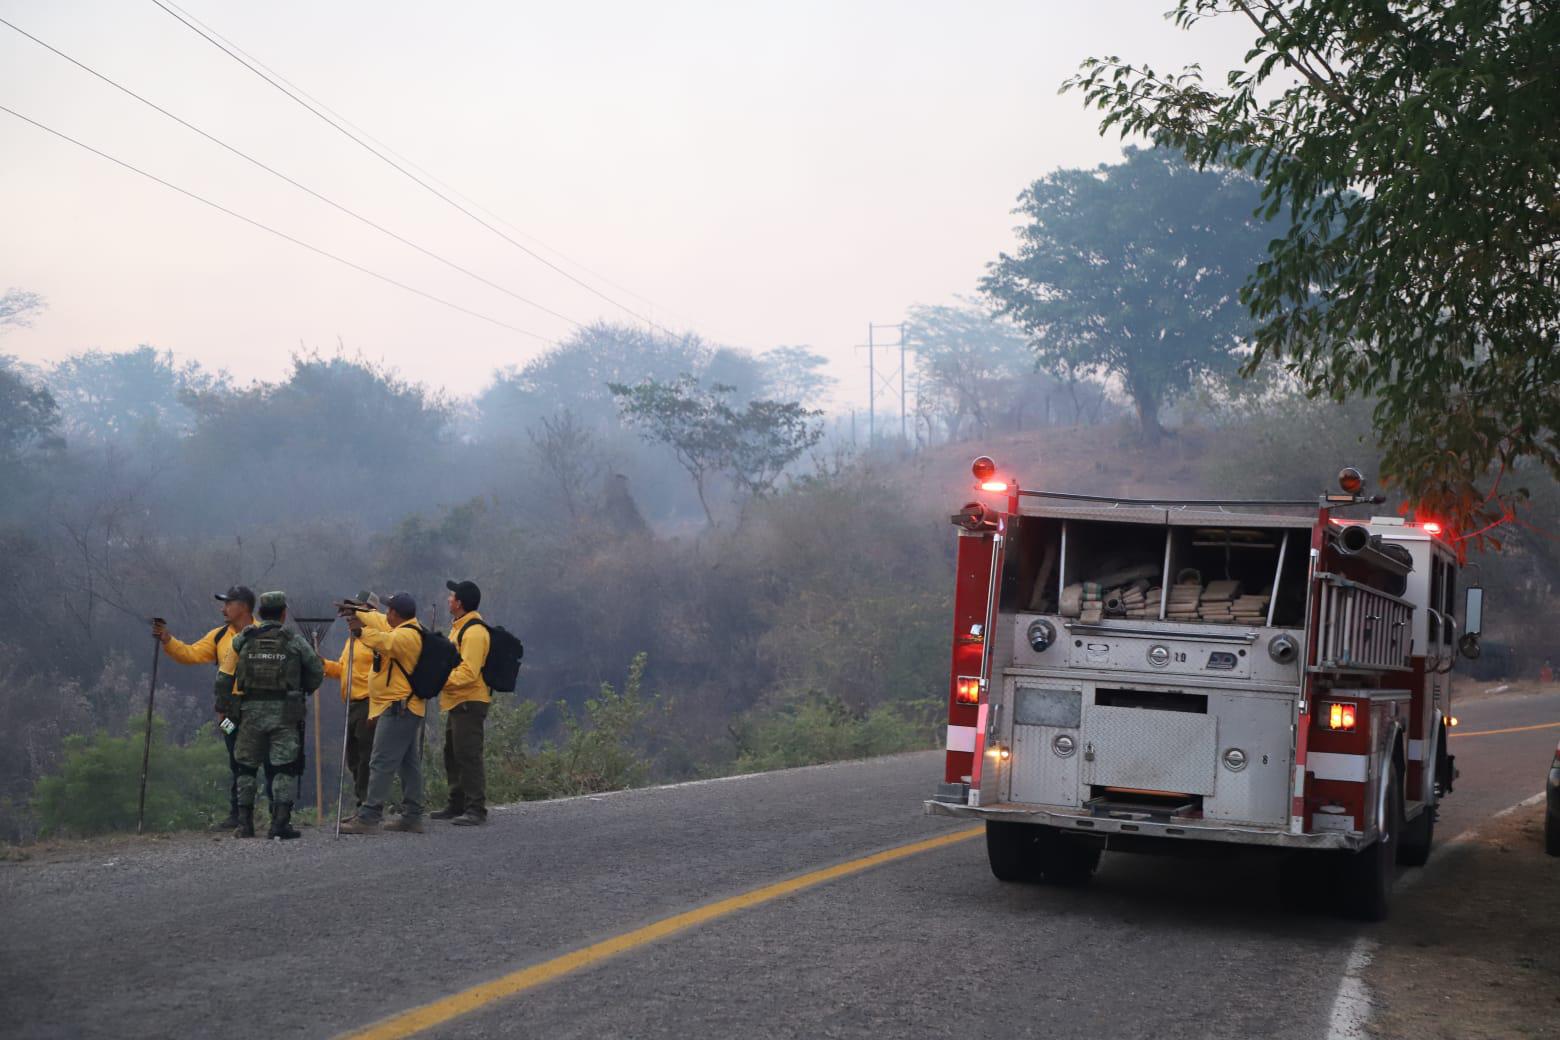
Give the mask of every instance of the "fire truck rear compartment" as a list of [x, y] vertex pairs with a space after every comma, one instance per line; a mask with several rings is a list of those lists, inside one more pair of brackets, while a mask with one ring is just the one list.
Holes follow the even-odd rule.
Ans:
[[1142, 820], [1160, 823], [1203, 820], [1280, 827], [1288, 822], [1291, 773], [1293, 695], [1230, 690], [1182, 691], [1078, 682], [1073, 689], [1043, 677], [1009, 677], [1003, 698], [1013, 705], [1010, 757], [985, 786], [1003, 802], [1017, 805], [1052, 806], [1124, 821]]

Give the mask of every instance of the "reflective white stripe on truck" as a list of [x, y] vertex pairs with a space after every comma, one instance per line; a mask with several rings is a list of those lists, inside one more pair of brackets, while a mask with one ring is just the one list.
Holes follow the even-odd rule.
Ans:
[[1304, 767], [1319, 780], [1358, 782], [1364, 783], [1368, 778], [1369, 756], [1319, 752], [1311, 751]]
[[1407, 756], [1409, 761], [1423, 761], [1424, 751], [1424, 740], [1411, 739], [1408, 742]]
[[947, 750], [957, 752], [975, 752], [977, 728], [973, 726], [957, 726], [949, 725], [947, 736]]

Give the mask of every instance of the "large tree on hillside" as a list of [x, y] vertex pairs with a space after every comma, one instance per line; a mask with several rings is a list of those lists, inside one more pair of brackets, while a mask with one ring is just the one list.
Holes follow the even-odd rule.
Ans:
[[1518, 0], [1181, 0], [1171, 15], [1183, 29], [1214, 15], [1249, 21], [1256, 37], [1242, 64], [1209, 87], [1196, 67], [1169, 76], [1113, 57], [1091, 60], [1069, 84], [1106, 113], [1103, 125], [1173, 145], [1197, 163], [1228, 162], [1261, 179], [1267, 214], [1285, 217], [1287, 231], [1249, 278], [1243, 296], [1258, 320], [1252, 366], [1269, 357], [1289, 367], [1312, 396], [1374, 395], [1384, 471], [1423, 506], [1471, 531], [1510, 516], [1520, 481], [1501, 479], [1526, 459], [1560, 476], [1560, 140], [1560, 75], [1556, 74], [1560, 5]]
[[104, 443], [127, 437], [147, 437], [156, 433], [185, 433], [194, 423], [194, 414], [186, 403], [187, 396], [227, 389], [227, 373], [208, 374], [196, 361], [176, 365], [171, 352], [144, 345], [134, 349], [115, 353], [94, 350], [75, 354], [56, 364], [48, 373], [48, 383], [59, 405], [71, 443], [91, 442]]
[[0, 354], [0, 466], [23, 460], [40, 451], [57, 448], [63, 445], [58, 433], [60, 419], [56, 401], [47, 388], [33, 382], [10, 357]]
[[1087, 170], [1059, 170], [1034, 183], [1020, 197], [1020, 248], [990, 264], [980, 286], [1002, 312], [1026, 331], [1041, 366], [1058, 374], [1094, 370], [1117, 376], [1136, 407], [1145, 442], [1160, 439], [1159, 409], [1207, 375], [1227, 375], [1238, 369], [1251, 322], [1237, 294], [1272, 234], [1253, 213], [1259, 203], [1259, 187], [1247, 176], [1227, 171], [1195, 169], [1170, 150], [1127, 148], [1124, 163]]
[[800, 403], [758, 399], [744, 402], [734, 398], [735, 387], [717, 383], [705, 387], [696, 376], [685, 374], [672, 381], [643, 380], [635, 385], [609, 384], [625, 419], [640, 430], [643, 439], [666, 446], [694, 482], [696, 492], [711, 528], [717, 525], [708, 495], [711, 478], [724, 474], [749, 501], [772, 494], [786, 469], [822, 437], [818, 411], [805, 409]]

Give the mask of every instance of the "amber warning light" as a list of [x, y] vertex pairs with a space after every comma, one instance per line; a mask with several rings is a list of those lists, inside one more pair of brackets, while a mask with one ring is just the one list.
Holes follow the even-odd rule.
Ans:
[[956, 680], [956, 689], [955, 694], [957, 702], [963, 704], [975, 704], [979, 702], [980, 681], [978, 677], [970, 676], [959, 676]]
[[1340, 703], [1330, 703], [1327, 707], [1326, 719], [1328, 728], [1333, 730], [1354, 731], [1356, 724], [1356, 706], [1352, 704]]

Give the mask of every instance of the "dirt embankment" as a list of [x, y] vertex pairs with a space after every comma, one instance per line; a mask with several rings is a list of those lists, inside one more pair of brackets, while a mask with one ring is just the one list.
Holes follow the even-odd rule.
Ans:
[[1368, 975], [1376, 1004], [1371, 1035], [1396, 1040], [1505, 1040], [1560, 1037], [1560, 859], [1543, 853], [1543, 803], [1539, 803], [1490, 822], [1475, 838], [1448, 850], [1420, 881], [1397, 896], [1391, 921], [1380, 929], [1377, 954]]

